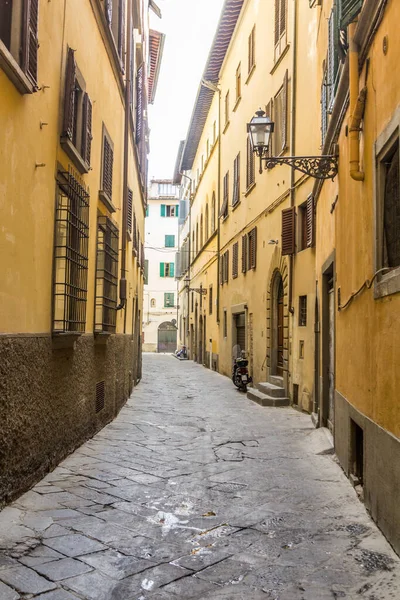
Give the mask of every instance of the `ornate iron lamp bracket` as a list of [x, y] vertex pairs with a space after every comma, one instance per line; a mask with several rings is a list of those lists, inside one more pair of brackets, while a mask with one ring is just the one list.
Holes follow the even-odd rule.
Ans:
[[207, 290], [202, 288], [189, 288], [189, 291], [192, 291], [200, 294], [204, 296], [205, 295], [207, 294]]
[[262, 172], [262, 163], [265, 162], [265, 169], [271, 169], [278, 165], [285, 164], [311, 177], [322, 180], [333, 179], [338, 173], [338, 157], [334, 155], [311, 156], [291, 157], [269, 157], [264, 154], [257, 153], [260, 159], [260, 175]]

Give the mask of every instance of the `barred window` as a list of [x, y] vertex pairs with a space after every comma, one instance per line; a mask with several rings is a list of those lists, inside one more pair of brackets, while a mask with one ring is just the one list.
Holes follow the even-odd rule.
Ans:
[[98, 217], [97, 238], [97, 256], [96, 279], [95, 320], [95, 333], [114, 333], [116, 330], [116, 315], [118, 284], [118, 251], [119, 233], [116, 224], [107, 216], [102, 215]]
[[57, 178], [57, 189], [55, 221], [54, 272], [53, 286], [54, 292], [53, 321], [53, 333], [64, 333], [68, 332], [81, 333], [85, 332], [87, 293], [88, 254], [89, 222], [89, 203], [90, 199], [88, 190], [73, 171], [69, 168], [68, 172], [59, 172]]
[[306, 326], [307, 324], [307, 297], [306, 295], [304, 296], [299, 296], [299, 318], [298, 322], [299, 326]]
[[232, 278], [237, 278], [238, 276], [238, 270], [239, 250], [239, 243], [237, 242], [233, 244], [232, 253]]

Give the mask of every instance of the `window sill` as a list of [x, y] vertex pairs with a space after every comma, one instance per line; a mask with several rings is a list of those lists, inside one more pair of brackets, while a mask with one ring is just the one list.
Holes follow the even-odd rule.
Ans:
[[80, 337], [83, 334], [76, 332], [52, 332], [52, 346], [54, 350], [61, 349], [73, 348], [75, 343]]
[[274, 65], [270, 72], [271, 75], [275, 72], [285, 56], [288, 52], [290, 48], [290, 44], [286, 44], [285, 48], [283, 49], [278, 58], [276, 58]]
[[221, 219], [222, 222], [224, 222], [228, 219], [229, 215], [228, 213], [226, 216], [222, 216]]
[[396, 267], [389, 272], [381, 276], [380, 279], [375, 281], [374, 294], [374, 298], [377, 299], [385, 297], [400, 292], [400, 267]]
[[65, 137], [61, 137], [60, 143], [62, 148], [67, 155], [74, 164], [80, 174], [85, 174], [89, 171], [88, 167], [86, 163], [81, 156], [78, 151], [69, 138]]
[[236, 112], [237, 109], [242, 99], [242, 98], [240, 95], [237, 99], [233, 108], [233, 112]]
[[109, 198], [107, 193], [102, 190], [99, 190], [99, 198], [103, 203], [108, 210], [112, 213], [116, 212], [116, 208], [112, 202]]
[[225, 124], [223, 131], [223, 133], [224, 135], [227, 130], [230, 124], [230, 123], [229, 119]]
[[247, 197], [253, 190], [256, 186], [256, 184], [254, 181], [247, 189], [244, 194], [245, 197]]
[[240, 207], [241, 201], [239, 200], [233, 205], [232, 206], [232, 211], [236, 210], [238, 207], [239, 205]]
[[0, 66], [17, 89], [22, 94], [31, 94], [37, 91], [37, 87], [32, 84], [19, 65], [7, 48], [4, 43], [0, 39]]
[[256, 68], [256, 64], [254, 64], [249, 72], [245, 82], [245, 85], [247, 85], [250, 81]]

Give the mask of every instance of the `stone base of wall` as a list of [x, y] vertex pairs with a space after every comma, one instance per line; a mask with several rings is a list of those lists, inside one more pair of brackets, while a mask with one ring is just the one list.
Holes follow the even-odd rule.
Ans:
[[[128, 335], [114, 335], [102, 340], [90, 335], [80, 336], [71, 347], [57, 347], [50, 336], [0, 336], [0, 506], [21, 494], [56, 466], [62, 459], [114, 418], [127, 400], [140, 373], [141, 360], [136, 342]], [[96, 384], [104, 381], [104, 407], [98, 404], [96, 413]]]
[[353, 471], [352, 463], [354, 450], [352, 446], [352, 420], [363, 430], [364, 450], [364, 470], [363, 483], [365, 504], [370, 511], [373, 518], [396, 551], [400, 555], [400, 504], [399, 500], [400, 480], [400, 440], [376, 424], [353, 407], [340, 393], [336, 391], [335, 398], [335, 424], [334, 433], [336, 453], [345, 472], [349, 476]]
[[144, 343], [142, 347], [143, 351], [143, 352], [147, 352], [156, 353], [157, 351], [157, 344], [153, 343]]

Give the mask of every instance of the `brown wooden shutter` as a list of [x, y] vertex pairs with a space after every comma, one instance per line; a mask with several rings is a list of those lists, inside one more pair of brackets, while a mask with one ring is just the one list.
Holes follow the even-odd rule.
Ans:
[[25, 73], [33, 85], [36, 87], [37, 83], [38, 59], [38, 26], [39, 0], [25, 0], [23, 3], [23, 15], [22, 42], [22, 68]]
[[307, 199], [306, 208], [306, 221], [307, 225], [306, 236], [306, 243], [307, 247], [313, 247], [315, 242], [314, 237], [314, 199], [312, 195], [309, 195]]
[[82, 136], [82, 156], [89, 167], [91, 162], [91, 155], [92, 131], [92, 104], [90, 99], [87, 93], [85, 93], [83, 101], [83, 113]]
[[131, 234], [132, 230], [132, 225], [133, 205], [133, 194], [132, 190], [128, 188], [128, 192], [127, 197], [128, 197], [127, 212], [127, 229]]
[[136, 215], [137, 214], [133, 213], [133, 250], [135, 250], [136, 252], [137, 246], [137, 228], [136, 219]]
[[226, 267], [225, 274], [225, 281], [228, 282], [229, 278], [229, 250], [227, 250], [225, 254], [225, 263]]
[[275, 0], [275, 45], [279, 42], [280, 34], [280, 15], [279, 17], [280, 1], [282, 0]]
[[287, 0], [280, 0], [280, 22], [279, 26], [280, 32], [280, 36], [282, 36], [286, 29], [286, 18], [287, 4]]
[[125, 41], [125, 0], [119, 0], [119, 9], [118, 40], [118, 51], [120, 58], [121, 62], [122, 70], [124, 70], [124, 63]]
[[74, 50], [68, 47], [67, 68], [66, 72], [65, 89], [64, 109], [63, 126], [63, 130], [62, 135], [69, 138], [72, 142], [74, 130], [74, 121], [75, 101], [74, 103], [75, 91], [76, 66], [74, 54]]
[[282, 151], [286, 149], [288, 145], [288, 121], [287, 117], [288, 113], [288, 70], [286, 70], [283, 83], [282, 98]]
[[106, 192], [110, 200], [112, 199], [112, 191], [113, 169], [113, 150], [106, 136], [104, 136], [103, 157], [103, 191]]
[[239, 247], [239, 243], [237, 242], [233, 244], [232, 253], [232, 278], [237, 278], [238, 276], [238, 261]]
[[137, 71], [136, 86], [136, 143], [140, 142], [144, 136], [143, 110], [144, 110], [143, 102], [144, 76], [144, 64], [141, 64]]
[[224, 256], [223, 254], [220, 258], [220, 271], [219, 275], [220, 285], [223, 285], [224, 281]]
[[248, 237], [249, 239], [249, 268], [251, 269], [255, 269], [256, 267], [256, 261], [257, 239], [257, 229], [256, 227], [251, 230]]
[[247, 153], [246, 176], [246, 188], [248, 188], [254, 183], [255, 179], [255, 158], [250, 138], [248, 135], [247, 142]]
[[242, 238], [242, 272], [246, 274], [247, 268], [247, 235], [243, 235]]
[[282, 211], [282, 255], [290, 255], [294, 254], [295, 250], [295, 207], [291, 207]]

